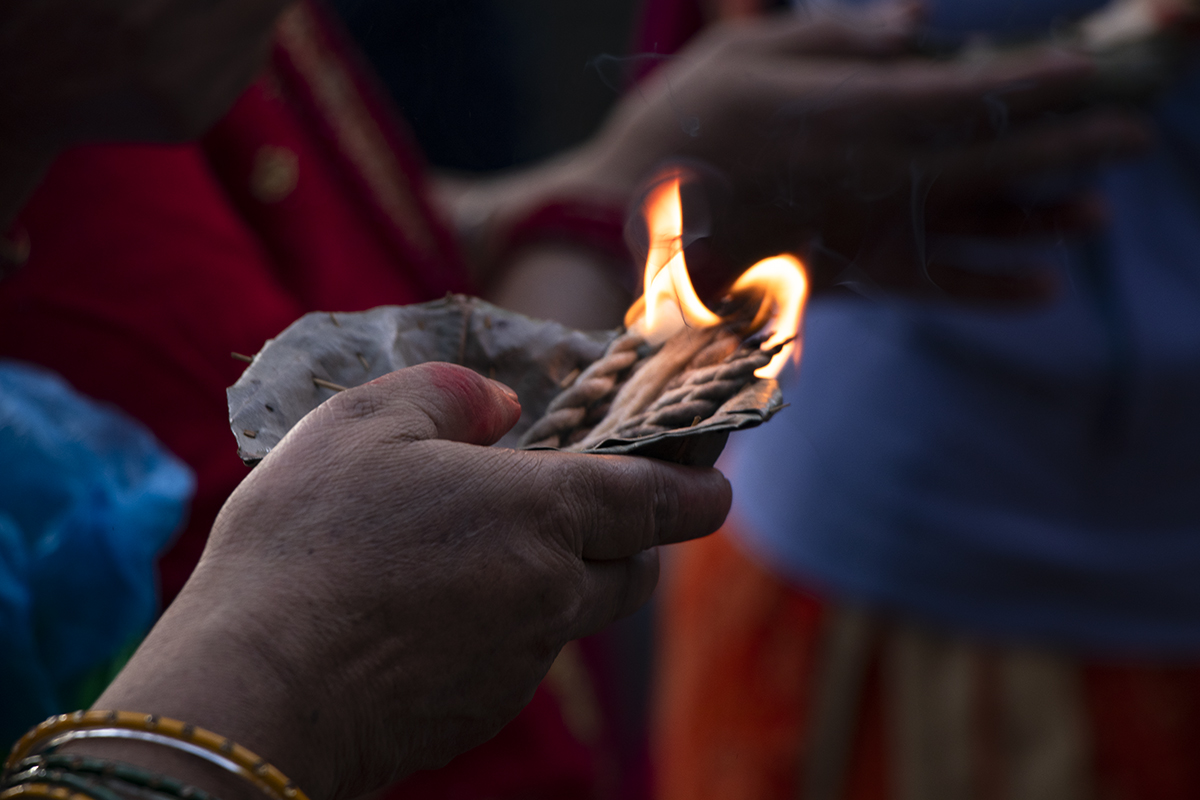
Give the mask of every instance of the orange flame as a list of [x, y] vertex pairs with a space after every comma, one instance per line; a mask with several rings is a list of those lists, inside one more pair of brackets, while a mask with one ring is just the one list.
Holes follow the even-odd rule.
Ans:
[[683, 227], [679, 177], [675, 177], [656, 187], [646, 200], [645, 207], [650, 235], [650, 244], [644, 275], [644, 294], [626, 314], [626, 326], [637, 331], [653, 344], [661, 343], [685, 327], [707, 327], [720, 323], [720, 318], [706, 307], [696, 293], [687, 272], [682, 243]]
[[770, 316], [762, 328], [771, 332], [763, 345], [764, 349], [769, 349], [783, 342], [787, 342], [781, 350], [767, 365], [756, 370], [755, 375], [760, 378], [775, 378], [790, 358], [798, 362], [800, 351], [798, 337], [808, 293], [808, 281], [801, 262], [793, 256], [784, 254], [759, 261], [739, 277], [731, 289], [731, 294], [755, 293], [763, 298], [762, 304]]
[[[626, 327], [642, 335], [652, 344], [660, 344], [686, 327], [709, 327], [723, 322], [698, 297], [688, 275], [682, 243], [683, 223], [680, 193], [680, 178], [676, 176], [654, 187], [643, 206], [651, 238], [644, 274], [644, 293], [630, 308], [625, 317]], [[780, 255], [760, 261], [741, 275], [730, 290], [732, 295], [758, 297], [760, 305], [752, 330], [770, 332], [763, 347], [769, 348], [791, 339], [771, 361], [754, 373], [761, 378], [774, 378], [790, 359], [799, 357], [798, 336], [808, 292], [808, 284], [802, 263], [792, 255]]]

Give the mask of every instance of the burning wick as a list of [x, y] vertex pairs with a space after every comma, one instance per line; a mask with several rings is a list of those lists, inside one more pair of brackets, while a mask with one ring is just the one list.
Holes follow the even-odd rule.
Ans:
[[[680, 191], [680, 178], [676, 176], [655, 187], [645, 201], [644, 207], [650, 234], [650, 245], [644, 273], [644, 293], [626, 313], [625, 324], [629, 331], [639, 335], [652, 345], [662, 344], [685, 328], [708, 328], [727, 321], [708, 308], [699, 298], [688, 275], [683, 246], [683, 221]], [[767, 333], [762, 348], [769, 349], [784, 341], [788, 342], [768, 364], [753, 373], [760, 378], [772, 378], [778, 375], [790, 358], [798, 359], [800, 351], [797, 340], [808, 292], [808, 283], [801, 261], [786, 254], [763, 259], [745, 271], [732, 286], [729, 298], [743, 301], [743, 306], [757, 301], [758, 307], [749, 328], [749, 335]]]
[[679, 175], [654, 187], [644, 205], [650, 235], [643, 294], [626, 313], [626, 330], [614, 339], [603, 356], [578, 373], [548, 405], [544, 414], [524, 433], [520, 447], [551, 447], [586, 452], [611, 440], [632, 441], [682, 430], [695, 431], [722, 447], [729, 430], [717, 423], [706, 430], [705, 423], [758, 378], [774, 378], [799, 350], [796, 341], [809, 288], [801, 262], [788, 254], [760, 260], [735, 281], [717, 314], [700, 300], [689, 278], [684, 253]]

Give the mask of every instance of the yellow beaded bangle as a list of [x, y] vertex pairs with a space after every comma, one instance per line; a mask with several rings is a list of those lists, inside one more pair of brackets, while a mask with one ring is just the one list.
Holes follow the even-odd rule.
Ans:
[[56, 786], [45, 783], [29, 783], [15, 786], [0, 792], [0, 800], [12, 800], [16, 798], [38, 798], [42, 800], [95, 800], [90, 795], [77, 791], [73, 791], [61, 786]]
[[[134, 712], [93, 710], [76, 712], [52, 717], [25, 734], [16, 744], [7, 759], [4, 770], [9, 771], [25, 758], [74, 740], [92, 738], [127, 739], [152, 742], [186, 752], [208, 761], [249, 781], [275, 800], [309, 800], [306, 794], [276, 768], [249, 750], [218, 734], [175, 719]], [[53, 796], [55, 800], [69, 800], [65, 797]], [[0, 800], [7, 800], [7, 794], [0, 794]]]

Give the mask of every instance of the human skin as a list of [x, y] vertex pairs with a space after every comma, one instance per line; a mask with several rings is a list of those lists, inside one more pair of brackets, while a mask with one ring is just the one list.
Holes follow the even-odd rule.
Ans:
[[[571, 286], [577, 280], [545, 278], [546, 252], [527, 257], [525, 267], [543, 274], [533, 283], [493, 248], [508, 227], [549, 198], [584, 197], [628, 205], [659, 163], [676, 157], [699, 158], [724, 174], [734, 190], [723, 232], [714, 239], [734, 263], [784, 250], [801, 251], [815, 239], [843, 261], [854, 261], [886, 286], [923, 287], [924, 274], [913, 234], [913, 196], [919, 197], [926, 226], [979, 231], [980, 225], [1023, 231], [1095, 224], [1101, 219], [1089, 197], [1068, 198], [1052, 209], [1022, 207], [1005, 196], [1014, 181], [1046, 171], [1090, 165], [1135, 151], [1149, 139], [1145, 122], [1117, 108], [1064, 113], [1087, 86], [1095, 67], [1084, 56], [1052, 51], [1031, 51], [976, 66], [913, 57], [909, 48], [920, 18], [909, 6], [845, 17], [778, 16], [714, 26], [620, 103], [605, 126], [586, 144], [539, 165], [487, 180], [443, 180], [438, 196], [467, 239], [477, 276], [498, 298], [528, 296], [530, 286]], [[261, 67], [283, 0], [15, 0], [0, 7], [0, 140], [0, 230], [7, 227], [58, 151], [75, 143], [94, 140], [179, 141], [197, 136], [219, 118]], [[596, 268], [597, 256], [559, 247], [548, 255], [572, 275]], [[527, 304], [524, 310], [565, 308], [561, 291], [544, 302]], [[835, 275], [817, 270], [813, 290], [826, 290]], [[620, 312], [620, 293], [598, 291]], [[591, 326], [601, 319], [593, 312], [580, 322]]]
[[[297, 428], [233, 495], [214, 527], [207, 551], [190, 582], [98, 705], [179, 717], [230, 736], [274, 762], [316, 798], [349, 798], [416, 768], [435, 766], [498, 730], [525, 703], [563, 642], [595, 630], [646, 599], [658, 572], [652, 547], [713, 531], [729, 506], [729, 487], [719, 475], [645, 460], [487, 449], [516, 418], [517, 408], [501, 389], [444, 364], [402, 372], [337, 396]], [[660, 159], [683, 154], [714, 162], [751, 201], [759, 180], [786, 164], [812, 195], [836, 197], [847, 209], [873, 208], [862, 184], [842, 192], [847, 142], [865, 142], [861, 172], [884, 197], [903, 197], [913, 159], [961, 183], [1097, 158], [1145, 134], [1120, 115], [1026, 122], [1065, 99], [1087, 79], [1090, 64], [1054, 54], [997, 64], [966, 76], [898, 55], [901, 35], [837, 25], [787, 22], [774, 29], [748, 26], [714, 31], [623, 106], [593, 143], [548, 165], [462, 193], [489, 213], [527, 209], [545, 197], [576, 190], [626, 200]], [[260, 66], [280, 0], [15, 0], [0, 7], [0, 81], [7, 87], [0, 114], [0, 222], [6, 227], [56, 152], [77, 142], [112, 138], [176, 142], [199, 134], [229, 106]], [[145, 745], [88, 743], [74, 749], [119, 757], [194, 780], [227, 798], [251, 792], [245, 785]], [[1001, 93], [1015, 123], [1001, 140], [970, 128], [946, 142], [939, 132], [987, 118], [985, 98]], [[780, 107], [814, 96], [822, 101], [779, 117]], [[820, 229], [821, 213], [796, 218]]]
[[[1072, 233], [1102, 224], [1105, 216], [1096, 199], [1081, 192], [1044, 207], [1013, 199], [1012, 190], [1022, 181], [1052, 171], [1072, 171], [1128, 156], [1149, 144], [1151, 132], [1141, 115], [1116, 107], [1078, 108], [1078, 100], [1095, 74], [1094, 64], [1084, 55], [1046, 47], [974, 64], [916, 56], [911, 46], [921, 20], [913, 9], [895, 5], [889, 9], [819, 17], [773, 16], [713, 26], [622, 100], [600, 132], [587, 143], [545, 165], [484, 182], [448, 183], [443, 196], [461, 219], [488, 220], [499, 231], [548, 195], [606, 197], [626, 204], [659, 163], [678, 157], [697, 159], [725, 177], [728, 188], [723, 230], [713, 240], [728, 260], [744, 268], [758, 258], [786, 250], [810, 256], [814, 292], [830, 289], [843, 266], [851, 262], [883, 287], [939, 295], [941, 290], [927, 282], [919, 250], [923, 237], [930, 232], [1018, 235], [1041, 232]], [[943, 287], [969, 298], [1011, 293], [1042, 295], [1043, 283], [972, 277], [950, 271]], [[520, 286], [529, 283], [517, 274], [506, 279]], [[819, 256], [830, 255], [831, 270]]]
[[[648, 598], [658, 577], [657, 546], [705, 535], [721, 525], [731, 500], [729, 485], [718, 472], [644, 459], [488, 448], [516, 422], [521, 410], [510, 390], [459, 366], [428, 364], [398, 371], [334, 397], [301, 421], [236, 490], [219, 515], [200, 563], [182, 592], [96, 706], [176, 717], [232, 738], [275, 764], [315, 800], [352, 798], [420, 768], [436, 767], [494, 734], [525, 705], [562, 646], [634, 610]], [[226, 799], [256, 796], [256, 789], [196, 759], [143, 743], [85, 741], [71, 744], [68, 750], [126, 760], [194, 782]]]

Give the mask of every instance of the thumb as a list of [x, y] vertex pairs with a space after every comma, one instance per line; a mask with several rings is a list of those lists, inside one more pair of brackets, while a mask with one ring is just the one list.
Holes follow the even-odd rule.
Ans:
[[430, 362], [392, 372], [363, 385], [338, 394], [326, 402], [327, 411], [339, 421], [371, 420], [374, 425], [385, 425], [376, 434], [380, 438], [396, 441], [439, 439], [486, 446], [494, 443], [516, 424], [521, 412], [520, 404], [514, 391], [501, 383], [484, 377], [467, 368], [443, 362]]

